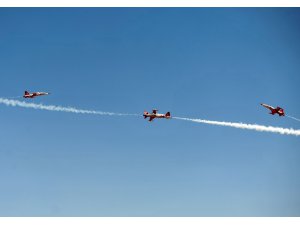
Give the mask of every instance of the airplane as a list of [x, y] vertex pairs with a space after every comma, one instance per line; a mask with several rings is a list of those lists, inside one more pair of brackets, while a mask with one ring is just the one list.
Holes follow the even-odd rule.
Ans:
[[273, 115], [277, 113], [279, 116], [285, 116], [284, 108], [283, 110], [282, 108], [277, 106], [276, 108], [273, 107], [266, 104], [261, 103], [262, 106], [272, 111], [269, 113]]
[[144, 111], [143, 115], [145, 120], [148, 116], [149, 117], [149, 121], [150, 123], [153, 119], [157, 118], [161, 118], [170, 119], [171, 117], [171, 116], [170, 112], [168, 112], [165, 114], [158, 114], [157, 111], [158, 111], [157, 109], [153, 109], [152, 112], [153, 113], [149, 113], [146, 111]]
[[34, 98], [38, 96], [47, 95], [51, 93], [43, 92], [36, 92], [30, 93], [27, 91], [26, 90], [23, 96], [25, 98]]

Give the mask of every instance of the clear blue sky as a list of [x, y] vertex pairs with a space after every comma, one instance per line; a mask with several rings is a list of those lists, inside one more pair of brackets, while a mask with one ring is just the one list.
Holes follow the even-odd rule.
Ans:
[[[115, 112], [141, 113], [154, 107], [162, 112], [171, 111], [172, 115], [213, 120], [253, 123], [299, 129], [300, 123], [289, 119], [271, 115], [258, 104], [262, 102], [283, 107], [291, 116], [300, 117], [299, 94], [300, 74], [300, 9], [266, 8], [155, 8], [0, 8], [0, 79], [1, 97], [21, 95], [25, 89], [32, 91], [50, 91], [52, 95], [25, 101]], [[106, 117], [8, 107], [0, 105], [0, 216], [300, 216], [300, 139], [296, 137], [199, 124], [176, 120], [158, 120], [150, 123], [138, 117]]]

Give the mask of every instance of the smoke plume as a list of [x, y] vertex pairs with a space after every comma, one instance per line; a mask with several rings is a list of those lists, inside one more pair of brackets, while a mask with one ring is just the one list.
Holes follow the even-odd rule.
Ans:
[[174, 117], [172, 118], [182, 120], [189, 121], [199, 123], [209, 124], [214, 125], [232, 127], [241, 129], [256, 130], [254, 131], [264, 132], [268, 132], [281, 134], [290, 135], [300, 136], [300, 130], [296, 130], [292, 129], [277, 127], [268, 126], [253, 124], [238, 123], [226, 122], [212, 121], [208, 120], [196, 119], [186, 118], [178, 117]]
[[288, 117], [299, 122], [300, 122], [300, 119], [287, 115], [286, 116]]
[[72, 107], [66, 107], [50, 105], [46, 105], [33, 103], [30, 103], [22, 101], [0, 98], [0, 104], [3, 104], [7, 106], [19, 107], [36, 109], [43, 110], [54, 111], [71, 113], [84, 114], [106, 115], [111, 116], [137, 116], [137, 114], [127, 114], [121, 113], [105, 112], [101, 111], [87, 110], [79, 109]]

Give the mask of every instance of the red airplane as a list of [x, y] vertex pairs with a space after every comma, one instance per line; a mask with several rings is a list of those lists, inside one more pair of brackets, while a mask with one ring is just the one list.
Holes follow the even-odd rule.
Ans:
[[170, 119], [171, 117], [171, 116], [170, 112], [168, 112], [165, 114], [158, 114], [157, 111], [159, 110], [153, 109], [152, 113], [148, 113], [147, 111], [144, 111], [143, 115], [145, 120], [148, 116], [149, 118], [150, 123], [153, 119], [157, 118], [161, 118]]
[[261, 104], [262, 106], [272, 111], [269, 113], [273, 115], [277, 113], [279, 116], [285, 116], [284, 108], [283, 110], [282, 108], [277, 106], [277, 108], [275, 108], [266, 104]]
[[30, 93], [27, 91], [26, 90], [23, 96], [25, 98], [34, 98], [38, 96], [47, 95], [51, 93], [43, 92], [36, 92]]

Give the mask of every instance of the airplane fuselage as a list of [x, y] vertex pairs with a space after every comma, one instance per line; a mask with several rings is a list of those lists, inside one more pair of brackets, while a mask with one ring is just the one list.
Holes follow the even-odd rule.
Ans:
[[161, 118], [170, 119], [171, 117], [170, 112], [165, 113], [167, 114], [150, 113], [149, 113], [145, 111], [143, 115], [144, 117], [144, 119], [149, 118], [150, 123], [153, 119], [157, 118]]
[[50, 93], [42, 92], [33, 92], [35, 93], [24, 94], [23, 97], [26, 98], [33, 98], [38, 96], [47, 95]]
[[274, 115], [277, 114], [280, 116], [285, 116], [284, 108], [283, 110], [282, 108], [277, 106], [276, 108], [273, 107], [269, 105], [265, 104], [260, 104], [271, 111], [270, 114]]
[[163, 118], [170, 119], [170, 116], [166, 116], [165, 114], [157, 114], [147, 113], [149, 114], [144, 114], [145, 117], [148, 118], [146, 117], [153, 118]]

